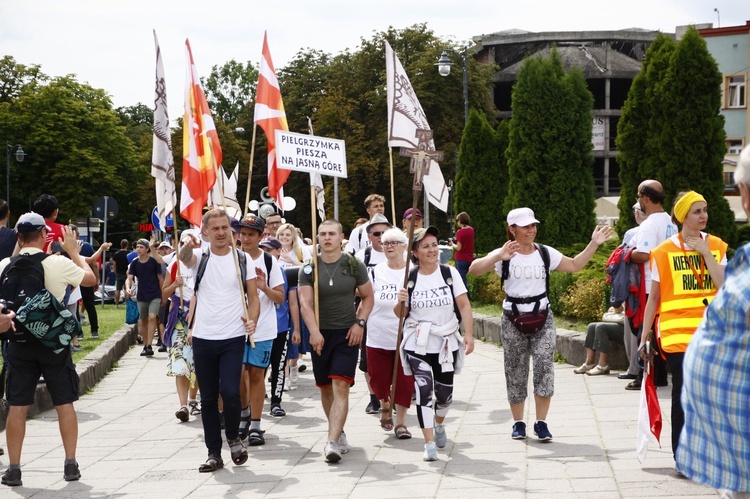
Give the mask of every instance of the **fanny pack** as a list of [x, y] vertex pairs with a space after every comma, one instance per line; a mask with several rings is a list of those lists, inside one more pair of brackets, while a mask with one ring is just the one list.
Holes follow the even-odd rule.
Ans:
[[[512, 311], [504, 311], [504, 314], [517, 329], [524, 334], [531, 335], [540, 331], [544, 328], [548, 315], [549, 309], [546, 308], [540, 311], [541, 299], [548, 295], [544, 293], [538, 296], [523, 298], [518, 298], [507, 296], [505, 297], [511, 304]], [[535, 303], [535, 307], [532, 312], [520, 313], [516, 304], [527, 304]]]

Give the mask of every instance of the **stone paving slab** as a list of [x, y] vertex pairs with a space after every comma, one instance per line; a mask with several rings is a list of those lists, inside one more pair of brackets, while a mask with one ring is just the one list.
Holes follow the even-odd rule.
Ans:
[[[669, 440], [670, 386], [659, 390], [664, 420], [661, 449], [653, 445], [642, 467], [634, 455], [638, 393], [626, 391], [615, 375], [594, 377], [573, 374], [573, 365], [556, 364], [556, 391], [547, 421], [555, 440], [545, 444], [532, 438], [520, 442], [510, 438], [512, 421], [505, 394], [502, 351], [496, 344], [478, 342], [461, 375], [456, 377], [453, 406], [447, 420], [448, 445], [439, 451], [439, 462], [422, 462], [423, 443], [413, 407], [406, 420], [415, 438], [401, 441], [380, 429], [377, 416], [364, 414], [369, 397], [360, 372], [351, 394], [346, 430], [351, 449], [337, 465], [325, 463], [322, 453], [327, 427], [310, 369], [300, 375], [300, 386], [284, 394], [285, 418], [272, 418], [264, 408], [265, 446], [249, 448], [250, 460], [242, 467], [232, 466], [227, 447], [224, 451], [226, 468], [212, 474], [198, 474], [197, 468], [206, 458], [200, 417], [181, 424], [173, 414], [179, 407], [173, 379], [166, 376], [166, 353], [143, 359], [134, 347], [121, 358], [116, 368], [76, 404], [80, 422], [78, 455], [83, 479], [77, 483], [62, 481], [63, 452], [54, 411], [46, 411], [28, 421], [22, 464], [24, 487], [0, 488], [0, 497], [68, 498], [103, 497], [165, 498], [248, 497], [331, 497], [356, 498], [411, 497], [470, 498], [500, 496], [504, 498], [567, 497], [627, 498], [632, 497], [717, 497], [715, 491], [676, 476]], [[534, 420], [533, 407], [525, 410], [529, 431]], [[7, 463], [7, 455], [0, 458], [3, 468]]]

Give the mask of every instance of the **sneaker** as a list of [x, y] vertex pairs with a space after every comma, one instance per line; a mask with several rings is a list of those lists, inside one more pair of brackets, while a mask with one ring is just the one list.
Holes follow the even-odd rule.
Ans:
[[342, 454], [336, 441], [330, 441], [326, 443], [324, 450], [324, 454], [326, 462], [335, 463], [341, 460]]
[[549, 441], [553, 438], [551, 434], [548, 429], [546, 422], [539, 421], [534, 424], [534, 433], [540, 441]]
[[596, 364], [587, 364], [584, 362], [580, 367], [576, 368], [573, 372], [576, 374], [584, 374], [593, 369], [596, 367]]
[[432, 441], [425, 444], [424, 448], [423, 459], [425, 461], [437, 461], [438, 457], [436, 445], [434, 441]]
[[286, 412], [281, 408], [279, 404], [273, 404], [270, 409], [270, 414], [275, 417], [281, 417], [286, 416]]
[[79, 332], [81, 333], [77, 333], [77, 339], [81, 340], [85, 338], [84, 337], [83, 332]]
[[303, 372], [307, 370], [307, 366], [304, 364], [302, 364], [298, 366], [298, 370], [299, 372]]
[[153, 356], [154, 354], [154, 353], [153, 349], [151, 345], [147, 345], [148, 346], [144, 347], [145, 349], [146, 347], [147, 351], [146, 355], [149, 356]]
[[290, 379], [286, 378], [284, 382], [284, 391], [288, 391], [292, 390], [292, 387]]
[[15, 469], [7, 469], [3, 475], [0, 481], [3, 485], [14, 486], [22, 486], [22, 473], [20, 468]]
[[158, 348], [158, 352], [163, 352], [161, 353], [167, 352], [167, 346], [163, 344]]
[[144, 346], [142, 352], [141, 351], [140, 356], [147, 356], [149, 355], [148, 350], [148, 346]]
[[368, 414], [379, 414], [380, 408], [379, 403], [377, 408], [376, 406], [375, 408], [374, 402], [371, 401], [367, 406], [365, 412]]
[[190, 414], [196, 416], [201, 414], [201, 409], [197, 401], [194, 401], [189, 403], [190, 410]]
[[512, 439], [526, 439], [526, 424], [523, 422], [517, 422], [513, 424], [512, 433]]
[[92, 331], [91, 334], [91, 338], [98, 338], [99, 336], [99, 332], [97, 331]]
[[187, 422], [189, 419], [189, 411], [187, 407], [188, 406], [183, 406], [177, 411], [176, 411], [175, 415], [179, 420], [183, 422]]
[[299, 367], [297, 366], [292, 366], [294, 367], [290, 367], [290, 376], [289, 378], [292, 384], [297, 384], [299, 380]]
[[250, 429], [248, 435], [248, 446], [260, 446], [265, 444], [265, 440], [263, 434], [266, 433], [262, 430], [254, 429]]
[[72, 464], [66, 464], [64, 467], [64, 481], [76, 481], [81, 478], [81, 474], [79, 470], [79, 466], [77, 462]]
[[444, 448], [447, 443], [447, 436], [444, 424], [436, 424], [434, 431], [434, 441], [437, 448]]
[[604, 366], [598, 365], [596, 367], [588, 371], [586, 374], [590, 376], [607, 375], [610, 373], [610, 369], [608, 365]]
[[338, 439], [337, 444], [339, 448], [339, 450], [341, 454], [345, 454], [349, 451], [348, 444], [348, 440], [346, 435], [344, 431], [342, 431]]

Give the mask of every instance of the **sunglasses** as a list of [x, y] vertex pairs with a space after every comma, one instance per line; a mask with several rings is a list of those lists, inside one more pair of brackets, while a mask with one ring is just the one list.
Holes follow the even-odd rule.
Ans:
[[372, 232], [368, 233], [376, 237], [380, 237], [385, 232], [383, 231], [379, 231], [375, 232]]

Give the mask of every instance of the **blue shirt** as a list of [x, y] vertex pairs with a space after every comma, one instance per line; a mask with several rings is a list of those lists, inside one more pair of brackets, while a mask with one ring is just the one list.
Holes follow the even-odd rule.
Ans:
[[284, 300], [279, 304], [275, 304], [277, 319], [277, 327], [278, 333], [286, 333], [292, 329], [289, 310], [288, 298], [289, 288], [285, 271], [282, 270], [283, 284]]
[[739, 248], [726, 267], [724, 284], [708, 308], [705, 316], [689, 344], [683, 363], [684, 382], [681, 401], [685, 414], [685, 422], [676, 456], [678, 470], [691, 479], [717, 489], [750, 492], [750, 329], [748, 313], [750, 309], [750, 243]]

